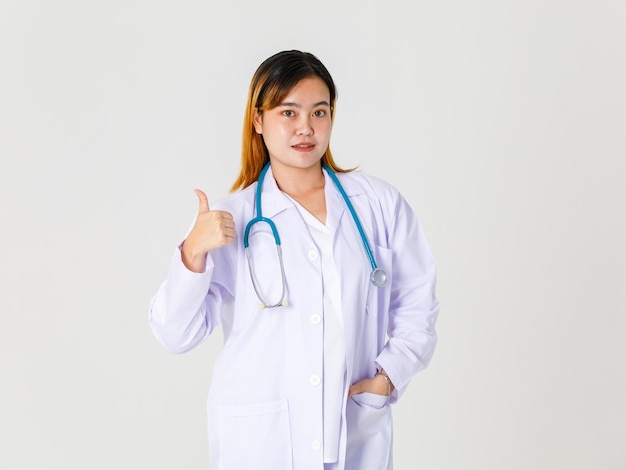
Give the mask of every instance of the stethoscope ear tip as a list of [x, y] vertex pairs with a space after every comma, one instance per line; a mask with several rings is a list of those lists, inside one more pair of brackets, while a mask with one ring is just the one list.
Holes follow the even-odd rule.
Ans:
[[281, 303], [282, 306], [284, 307], [288, 306], [288, 304], [287, 300], [283, 300]]

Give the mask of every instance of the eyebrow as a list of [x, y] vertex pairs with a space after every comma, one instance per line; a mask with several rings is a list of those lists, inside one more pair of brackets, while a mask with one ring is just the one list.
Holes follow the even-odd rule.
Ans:
[[[283, 102], [279, 104], [278, 105], [278, 106], [285, 107], [290, 107], [301, 108], [301, 105], [296, 103], [290, 102]], [[330, 107], [330, 105], [327, 101], [323, 100], [314, 104], [313, 107], [324, 106]]]

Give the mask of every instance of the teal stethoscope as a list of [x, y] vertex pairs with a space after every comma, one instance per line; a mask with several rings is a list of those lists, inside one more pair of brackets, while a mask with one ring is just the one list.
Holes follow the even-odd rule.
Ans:
[[[243, 241], [252, 282], [255, 292], [261, 303], [259, 308], [272, 308], [288, 305], [285, 298], [286, 292], [286, 281], [284, 267], [282, 257], [281, 242], [276, 226], [272, 220], [262, 216], [262, 205], [261, 201], [263, 182], [271, 163], [267, 163], [262, 170], [259, 176], [256, 191], [255, 201], [256, 205], [256, 216], [248, 222], [245, 229]], [[254, 275], [249, 250], [249, 235], [253, 225], [259, 222], [263, 222], [268, 224], [273, 234], [277, 250], [279, 260], [282, 279], [282, 291], [280, 299], [277, 303], [272, 304], [265, 301], [262, 297]], [[322, 166], [328, 173], [340, 193], [348, 208], [358, 231], [365, 250], [370, 262], [372, 270], [370, 277], [370, 281], [374, 286], [383, 287], [387, 281], [387, 276], [384, 270], [378, 267], [360, 221], [355, 210], [336, 175], [326, 164]]]

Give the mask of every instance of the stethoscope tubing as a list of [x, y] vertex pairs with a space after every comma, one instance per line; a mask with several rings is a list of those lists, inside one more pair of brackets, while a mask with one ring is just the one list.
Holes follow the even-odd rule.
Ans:
[[263, 217], [261, 199], [262, 187], [265, 176], [271, 164], [267, 163], [263, 168], [258, 179], [255, 199], [256, 211], [256, 217], [250, 220], [246, 226], [244, 234], [244, 248], [249, 248], [249, 234], [253, 225], [258, 222], [264, 222], [268, 224], [272, 231], [277, 246], [281, 244], [280, 237], [277, 229], [274, 223], [271, 219]]
[[323, 168], [327, 171], [343, 198], [350, 212], [361, 238], [373, 271], [374, 271], [378, 268], [376, 263], [368, 241], [359, 218], [343, 187], [339, 181], [334, 171], [324, 164]]
[[[252, 282], [255, 292], [261, 303], [259, 308], [271, 308], [287, 305], [285, 298], [286, 292], [286, 279], [282, 255], [281, 242], [276, 225], [270, 218], [263, 217], [261, 200], [262, 196], [262, 188], [265, 176], [270, 166], [269, 161], [263, 168], [258, 178], [255, 199], [256, 216], [248, 222], [245, 228], [243, 240], [246, 256]], [[253, 225], [260, 222], [267, 223], [272, 231], [274, 237], [281, 269], [282, 283], [282, 291], [280, 300], [273, 304], [267, 303], [262, 297], [253, 273], [252, 263], [249, 251], [249, 236]], [[345, 202], [351, 215], [360, 236], [364, 248], [372, 269], [370, 280], [376, 287], [383, 287], [387, 281], [387, 274], [380, 268], [378, 268], [370, 246], [359, 218], [349, 198], [335, 173], [331, 168], [324, 164], [322, 167], [326, 170]]]

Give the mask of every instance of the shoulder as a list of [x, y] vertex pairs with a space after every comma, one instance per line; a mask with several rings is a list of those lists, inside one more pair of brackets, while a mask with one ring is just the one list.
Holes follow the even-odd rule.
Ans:
[[390, 183], [382, 179], [360, 171], [355, 171], [339, 174], [341, 183], [345, 186], [349, 195], [355, 195], [361, 192], [368, 194], [370, 198], [379, 200], [381, 202], [389, 202], [394, 203], [401, 198], [400, 193], [396, 187]]
[[407, 200], [394, 185], [378, 177], [361, 172], [353, 172], [341, 174], [343, 178], [341, 181], [343, 185], [352, 189], [347, 193], [355, 205], [362, 204], [365, 200], [368, 207], [376, 214], [377, 219], [381, 220], [387, 225], [393, 225], [399, 221], [417, 221], [417, 216]]

